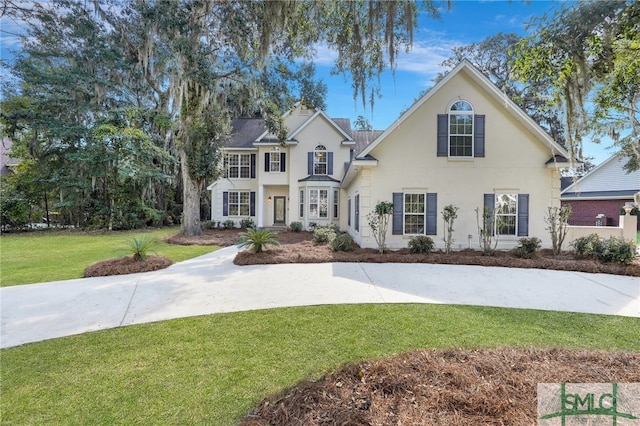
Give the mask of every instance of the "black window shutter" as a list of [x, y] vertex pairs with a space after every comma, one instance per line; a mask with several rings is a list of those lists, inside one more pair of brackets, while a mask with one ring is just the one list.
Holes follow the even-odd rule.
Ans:
[[351, 226], [351, 199], [348, 199], [348, 217], [347, 215], [348, 222], [348, 226]]
[[251, 193], [250, 191], [250, 216], [255, 216], [256, 206], [255, 207], [256, 194], [253, 190]]
[[529, 194], [518, 194], [518, 202], [517, 209], [518, 207], [517, 229], [518, 227], [517, 236], [528, 236], [528, 226], [529, 204]]
[[448, 157], [448, 114], [438, 114], [437, 119], [437, 156], [441, 156]]
[[250, 161], [250, 178], [256, 178], [256, 154], [251, 154]]
[[474, 115], [474, 157], [485, 157], [485, 115]]
[[403, 193], [393, 193], [392, 199], [393, 201], [392, 227], [392, 235], [403, 235]]
[[327, 174], [329, 175], [333, 175], [333, 152], [328, 152], [328, 156], [327, 163], [328, 161], [327, 168]]
[[426, 193], [426, 235], [437, 235], [437, 193]]
[[228, 216], [229, 208], [228, 201], [229, 197], [228, 196], [228, 192], [223, 192], [223, 216]]
[[313, 157], [314, 153], [313, 152], [309, 152], [308, 155], [308, 173], [309, 175], [313, 175], [314, 174], [313, 165]]
[[264, 170], [265, 172], [269, 172], [270, 170], [270, 153], [266, 152], [264, 158], [265, 158], [264, 163], [265, 161]]
[[359, 194], [355, 196], [355, 214], [354, 221], [355, 229], [358, 233], [359, 231]]
[[282, 152], [280, 155], [280, 170], [281, 172], [285, 172], [286, 170], [286, 153]]

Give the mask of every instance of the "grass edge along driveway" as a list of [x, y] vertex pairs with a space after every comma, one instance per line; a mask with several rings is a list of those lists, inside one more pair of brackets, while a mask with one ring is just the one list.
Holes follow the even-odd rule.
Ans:
[[313, 379], [344, 364], [368, 358], [382, 357], [419, 348], [468, 348], [491, 347], [540, 348], [556, 347], [621, 351], [639, 351], [640, 322], [637, 318], [483, 307], [405, 304], [401, 305], [346, 305], [287, 308], [196, 317], [132, 326], [41, 342], [2, 350], [1, 412], [3, 424], [63, 424], [67, 425], [102, 424], [189, 424], [232, 425], [262, 398], [305, 379]]

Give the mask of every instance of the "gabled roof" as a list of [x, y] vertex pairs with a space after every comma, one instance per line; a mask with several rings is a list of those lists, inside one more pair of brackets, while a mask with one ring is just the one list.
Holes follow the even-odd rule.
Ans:
[[619, 153], [612, 156], [590, 171], [581, 178], [564, 189], [561, 193], [561, 199], [588, 198], [626, 198], [633, 197], [633, 194], [640, 191], [640, 169], [630, 173], [626, 172], [623, 167], [626, 161], [624, 156]]
[[[231, 121], [232, 131], [229, 140], [223, 144], [225, 148], [236, 149], [255, 149], [255, 144], [266, 143], [277, 143], [277, 140], [269, 136], [269, 131], [263, 118], [236, 118]], [[352, 135], [353, 132], [348, 118], [330, 118], [322, 110], [316, 110], [312, 115], [299, 126], [291, 131], [287, 138], [287, 142], [297, 142], [295, 137], [317, 117], [323, 117], [335, 129], [344, 137], [343, 143], [348, 144], [357, 144]], [[289, 110], [282, 116], [286, 118], [290, 114], [292, 110]], [[294, 108], [299, 104], [297, 103]]]
[[[344, 136], [346, 142], [352, 142], [353, 139], [349, 133], [335, 121], [329, 117], [321, 110], [316, 110], [316, 112], [312, 115], [301, 125], [296, 129], [295, 129], [288, 135], [288, 139], [292, 139], [315, 119], [320, 116], [324, 118], [340, 133]], [[345, 119], [337, 119], [342, 120], [343, 124]], [[350, 129], [350, 123], [349, 126]]]
[[465, 73], [485, 90], [493, 98], [506, 106], [505, 110], [509, 113], [528, 129], [550, 148], [552, 155], [559, 155], [566, 158], [570, 158], [570, 154], [561, 145], [556, 142], [527, 114], [473, 65], [466, 59], [461, 62], [421, 98], [413, 104], [413, 106], [403, 114], [393, 123], [372, 143], [359, 155], [366, 156], [380, 143], [418, 109], [445, 85], [456, 75], [461, 72]]

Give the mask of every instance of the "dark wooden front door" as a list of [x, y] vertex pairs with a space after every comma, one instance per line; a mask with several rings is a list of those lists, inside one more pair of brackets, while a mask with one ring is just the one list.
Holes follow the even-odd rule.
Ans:
[[274, 199], [274, 224], [284, 224], [286, 221], [285, 213], [286, 211], [286, 197], [282, 196], [275, 196]]

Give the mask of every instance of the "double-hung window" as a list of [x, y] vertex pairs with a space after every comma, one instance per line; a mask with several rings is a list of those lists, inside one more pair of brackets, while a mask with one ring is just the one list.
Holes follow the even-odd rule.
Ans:
[[328, 218], [328, 190], [324, 189], [309, 189], [309, 218]]
[[323, 145], [319, 145], [315, 147], [313, 154], [313, 175], [324, 175], [328, 174], [328, 156], [326, 147]]
[[484, 194], [484, 205], [489, 214], [489, 223], [483, 225], [487, 228], [492, 227], [489, 231], [495, 235], [514, 236], [528, 236], [529, 220], [528, 222], [529, 210], [529, 195], [520, 193], [503, 193]]
[[517, 194], [495, 194], [495, 233], [498, 235], [516, 235], [517, 219]]
[[277, 147], [272, 149], [271, 150], [269, 157], [270, 166], [269, 167], [269, 171], [274, 172], [280, 172], [281, 170], [281, 157], [279, 149]]
[[228, 196], [228, 216], [250, 216], [250, 192], [246, 191], [229, 191]]
[[424, 234], [425, 220], [425, 193], [404, 193], [404, 234]]
[[247, 178], [247, 179], [251, 177], [251, 154], [226, 154], [227, 173], [227, 177], [230, 178]]
[[449, 157], [473, 157], [473, 126], [474, 116], [472, 107], [467, 101], [457, 101], [451, 107], [449, 111]]
[[339, 216], [339, 190], [334, 190], [333, 193], [333, 218], [338, 218]]

